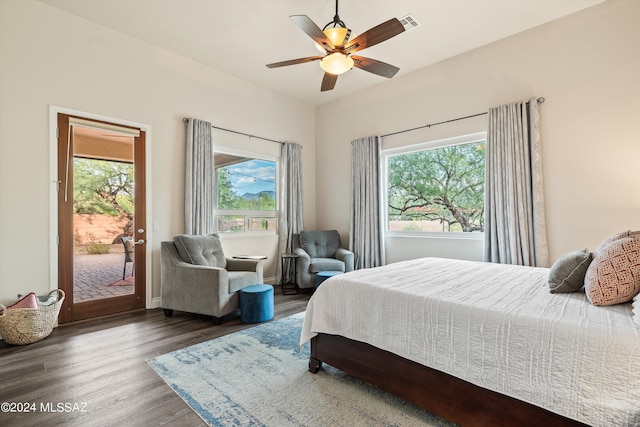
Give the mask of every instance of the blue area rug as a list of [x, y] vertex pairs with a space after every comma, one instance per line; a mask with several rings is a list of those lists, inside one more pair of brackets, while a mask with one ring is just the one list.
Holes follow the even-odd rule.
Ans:
[[157, 357], [147, 362], [156, 372], [209, 426], [346, 426], [449, 426], [454, 425], [413, 405], [359, 381], [325, 364], [320, 372], [313, 374], [307, 371], [309, 352], [308, 344], [301, 350], [299, 346], [299, 337], [305, 313], [262, 324], [213, 340]]

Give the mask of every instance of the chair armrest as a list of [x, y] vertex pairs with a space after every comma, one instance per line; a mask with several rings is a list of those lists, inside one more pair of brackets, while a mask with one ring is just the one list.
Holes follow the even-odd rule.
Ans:
[[335, 255], [335, 258], [344, 262], [345, 266], [345, 272], [353, 271], [354, 267], [354, 253], [344, 248], [338, 248]]
[[215, 284], [219, 286], [228, 283], [228, 275], [226, 270], [222, 268], [190, 264], [185, 262], [175, 262], [172, 274], [173, 278], [179, 278], [182, 287], [199, 287], [208, 288]]
[[305, 250], [301, 248], [295, 248], [293, 253], [299, 256], [295, 259], [297, 272], [296, 283], [302, 288], [314, 286], [313, 285], [312, 277], [310, 271], [311, 258]]
[[226, 269], [229, 271], [251, 271], [257, 273], [257, 280], [259, 284], [264, 282], [263, 268], [264, 268], [262, 260], [239, 259], [227, 258], [227, 264]]
[[309, 254], [303, 249], [301, 248], [297, 248], [292, 252], [297, 255], [298, 255], [298, 265], [300, 265], [308, 267], [310, 264], [310, 258]]

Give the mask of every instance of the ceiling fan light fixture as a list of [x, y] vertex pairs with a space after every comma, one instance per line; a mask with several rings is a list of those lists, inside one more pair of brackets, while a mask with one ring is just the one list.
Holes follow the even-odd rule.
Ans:
[[335, 27], [331, 28], [328, 28], [322, 31], [329, 39], [333, 44], [335, 46], [341, 46], [347, 41], [350, 34], [350, 30], [346, 28], [342, 27]]
[[307, 15], [291, 15], [290, 19], [305, 33], [312, 39], [322, 55], [313, 56], [267, 64], [268, 69], [310, 62], [319, 60], [320, 66], [324, 73], [320, 90], [323, 92], [331, 90], [335, 87], [338, 76], [345, 73], [354, 67], [384, 77], [391, 78], [399, 71], [398, 67], [376, 60], [360, 56], [350, 56], [356, 52], [374, 46], [399, 34], [406, 29], [397, 18], [392, 18], [366, 31], [350, 41], [351, 32], [340, 18], [338, 14], [338, 0], [336, 0], [336, 12], [333, 20], [321, 29]]
[[339, 52], [335, 52], [331, 54], [326, 56], [322, 59], [320, 63], [320, 67], [327, 73], [335, 75], [339, 75], [344, 73], [350, 70], [354, 66], [354, 62], [351, 57]]
[[[331, 42], [335, 46], [343, 46], [349, 39], [351, 33], [350, 29], [342, 27], [336, 27], [332, 28], [324, 29], [323, 32]], [[318, 50], [323, 53], [328, 53], [320, 44], [316, 43], [315, 45]]]

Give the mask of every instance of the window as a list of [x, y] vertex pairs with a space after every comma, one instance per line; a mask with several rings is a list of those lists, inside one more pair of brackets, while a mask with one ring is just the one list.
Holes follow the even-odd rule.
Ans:
[[387, 229], [389, 233], [467, 233], [484, 231], [484, 194], [485, 148], [486, 132], [443, 140], [383, 151], [386, 183], [386, 193]]
[[276, 190], [277, 160], [230, 152], [220, 152], [216, 151], [214, 155], [214, 161], [217, 197], [217, 203], [215, 215], [218, 233], [276, 233], [276, 217], [277, 205]]

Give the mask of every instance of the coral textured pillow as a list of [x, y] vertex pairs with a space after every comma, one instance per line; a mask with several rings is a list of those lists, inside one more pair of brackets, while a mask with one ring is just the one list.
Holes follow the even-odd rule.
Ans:
[[640, 231], [634, 231], [629, 230], [616, 234], [608, 238], [598, 245], [593, 251], [594, 257], [597, 256], [600, 251], [609, 244], [617, 240], [628, 237], [640, 238]]
[[590, 302], [595, 305], [612, 305], [631, 301], [634, 296], [640, 292], [640, 237], [624, 237], [613, 241], [602, 248], [595, 256], [586, 273], [585, 280], [585, 292]]
[[15, 303], [7, 307], [8, 309], [23, 308], [33, 308], [37, 309], [38, 307], [37, 297], [36, 297], [35, 293], [31, 292], [25, 296]]
[[550, 270], [548, 281], [551, 293], [571, 293], [580, 290], [584, 284], [585, 274], [592, 260], [592, 255], [588, 249], [570, 252], [560, 257], [553, 265]]

